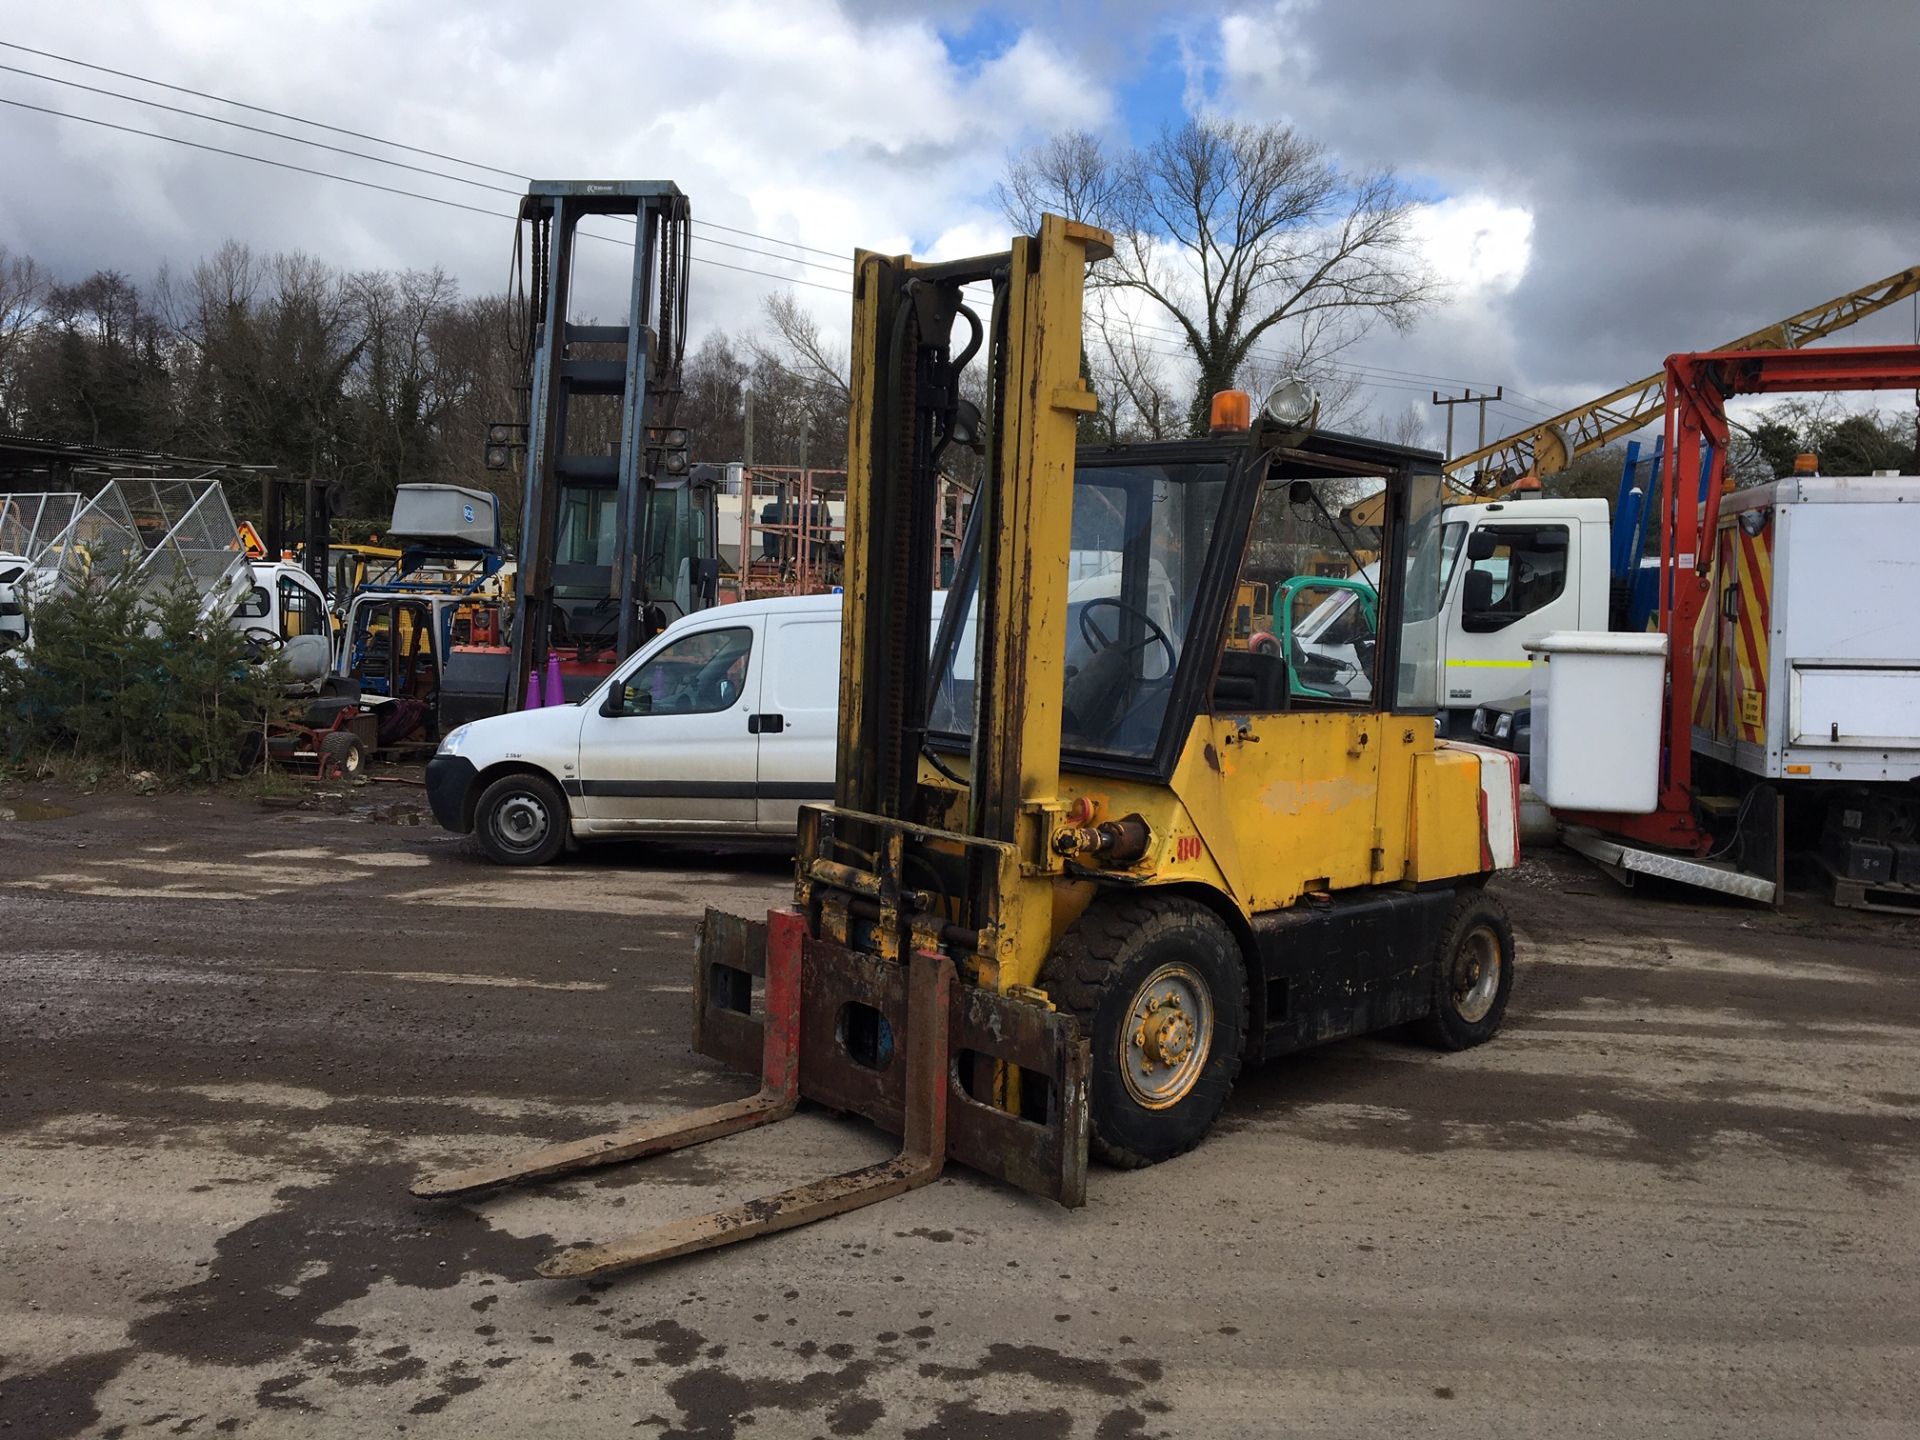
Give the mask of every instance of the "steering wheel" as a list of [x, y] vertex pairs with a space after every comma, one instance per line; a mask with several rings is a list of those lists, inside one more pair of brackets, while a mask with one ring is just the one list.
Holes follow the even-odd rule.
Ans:
[[[1157, 642], [1164, 648], [1167, 656], [1167, 673], [1171, 674], [1177, 665], [1177, 651], [1162, 628], [1145, 612], [1114, 597], [1096, 597], [1083, 603], [1077, 620], [1082, 636], [1090, 651], [1096, 654], [1111, 649], [1117, 649], [1128, 655], [1144, 650], [1149, 644]], [[1120, 647], [1117, 638], [1110, 639], [1091, 618], [1092, 611], [1098, 606], [1110, 606], [1138, 620], [1149, 631], [1145, 637], [1129, 646]]]
[[286, 640], [279, 633], [269, 628], [256, 626], [243, 630], [243, 638], [251, 643], [263, 646], [270, 652], [275, 652], [285, 648]]

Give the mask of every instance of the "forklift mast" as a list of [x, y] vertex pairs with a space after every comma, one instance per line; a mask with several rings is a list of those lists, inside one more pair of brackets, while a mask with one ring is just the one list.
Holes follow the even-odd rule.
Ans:
[[[1106, 232], [1049, 215], [1038, 236], [1015, 238], [1010, 253], [932, 264], [861, 251], [857, 256], [847, 543], [847, 596], [836, 805], [842, 810], [911, 820], [927, 733], [930, 624], [941, 452], [956, 442], [983, 446], [987, 479], [975, 497], [972, 522], [984, 538], [976, 738], [967, 830], [982, 839], [1012, 843], [1021, 799], [1050, 797], [1059, 782], [1060, 688], [1030, 673], [1064, 648], [1065, 634], [1034, 633], [1028, 622], [1056, 626], [1066, 610], [1066, 567], [1078, 417], [1096, 407], [1080, 373], [1080, 319], [1084, 268], [1112, 253]], [[989, 407], [984, 417], [960, 396], [958, 375], [982, 351], [986, 358]], [[963, 286], [991, 283], [995, 302], [984, 320], [963, 303]], [[948, 340], [957, 320], [970, 335], [956, 356]]]
[[288, 551], [298, 549], [302, 566], [324, 593], [330, 593], [329, 552], [332, 519], [345, 507], [344, 487], [337, 482], [330, 485], [310, 477], [295, 482], [268, 471], [262, 478], [263, 546], [269, 559], [278, 560]]
[[[688, 198], [671, 182], [535, 181], [522, 203], [520, 218], [529, 253], [528, 367], [523, 508], [518, 551], [517, 596], [505, 703], [519, 708], [529, 672], [541, 669], [554, 646], [624, 659], [668, 622], [647, 573], [655, 492], [687, 482], [687, 434], [672, 427], [684, 355], [691, 214]], [[627, 319], [620, 325], [574, 323], [575, 242], [583, 221], [595, 216], [631, 217], [636, 221]], [[606, 405], [576, 404], [591, 397], [611, 397], [618, 415], [615, 435], [606, 434]], [[589, 435], [598, 417], [602, 434]]]

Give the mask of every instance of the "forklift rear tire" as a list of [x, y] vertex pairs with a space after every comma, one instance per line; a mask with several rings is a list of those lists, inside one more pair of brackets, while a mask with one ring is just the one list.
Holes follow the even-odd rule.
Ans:
[[503, 776], [488, 786], [475, 806], [475, 835], [482, 850], [491, 861], [502, 865], [529, 866], [546, 864], [556, 857], [567, 841], [569, 811], [564, 797], [554, 783], [536, 774], [520, 773]]
[[1511, 925], [1501, 903], [1482, 888], [1463, 890], [1455, 904], [1438, 949], [1433, 982], [1433, 1009], [1425, 1025], [1427, 1038], [1440, 1049], [1458, 1051], [1478, 1045], [1492, 1038], [1501, 1025], [1513, 985], [1514, 944]]
[[352, 779], [360, 775], [365, 767], [365, 748], [357, 735], [343, 731], [336, 731], [322, 737], [319, 748], [323, 776], [330, 774], [342, 779]]
[[1202, 904], [1171, 895], [1098, 900], [1060, 937], [1040, 980], [1055, 1005], [1076, 1017], [1092, 1048], [1089, 1093], [1092, 1152], [1120, 1168], [1140, 1168], [1180, 1155], [1198, 1144], [1223, 1108], [1241, 1066], [1248, 1007], [1245, 962], [1238, 943], [1217, 916]]

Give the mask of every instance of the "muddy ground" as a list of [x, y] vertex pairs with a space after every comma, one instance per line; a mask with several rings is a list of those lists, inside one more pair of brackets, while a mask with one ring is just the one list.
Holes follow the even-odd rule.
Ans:
[[417, 791], [380, 785], [335, 812], [185, 796], [70, 799], [78, 814], [34, 819], [33, 795], [1, 797], [0, 890], [0, 1422], [7, 1436], [963, 1436], [1912, 1435], [1920, 1409], [1920, 922], [1836, 912], [1801, 894], [1784, 917], [1661, 891], [1626, 894], [1570, 856], [1544, 854], [1499, 884], [1520, 930], [1522, 965], [1506, 1032], [1483, 1050], [1445, 1057], [1391, 1036], [1343, 1044], [1252, 1072], [1209, 1143], [1180, 1162], [1142, 1173], [1095, 1172], [1086, 1209], [1068, 1213], [968, 1175], [816, 1227], [593, 1286], [529, 1278], [553, 1245], [607, 1236], [884, 1154], [880, 1137], [819, 1115], [596, 1178], [463, 1207], [413, 1202], [403, 1185], [412, 1172], [743, 1093], [743, 1083], [688, 1053], [689, 955], [702, 906], [757, 911], [786, 893], [786, 859], [621, 847], [536, 873], [493, 870], [419, 815]]

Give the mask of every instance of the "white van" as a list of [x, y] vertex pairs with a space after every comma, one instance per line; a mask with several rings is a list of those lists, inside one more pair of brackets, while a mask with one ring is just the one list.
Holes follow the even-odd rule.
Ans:
[[[499, 864], [547, 863], [570, 843], [621, 837], [792, 838], [801, 803], [833, 798], [843, 597], [832, 594], [742, 602], [699, 611], [670, 625], [579, 703], [477, 719], [447, 734], [426, 772], [428, 795], [436, 820], [450, 831], [475, 834], [483, 851]], [[933, 596], [936, 623], [943, 594]]]

